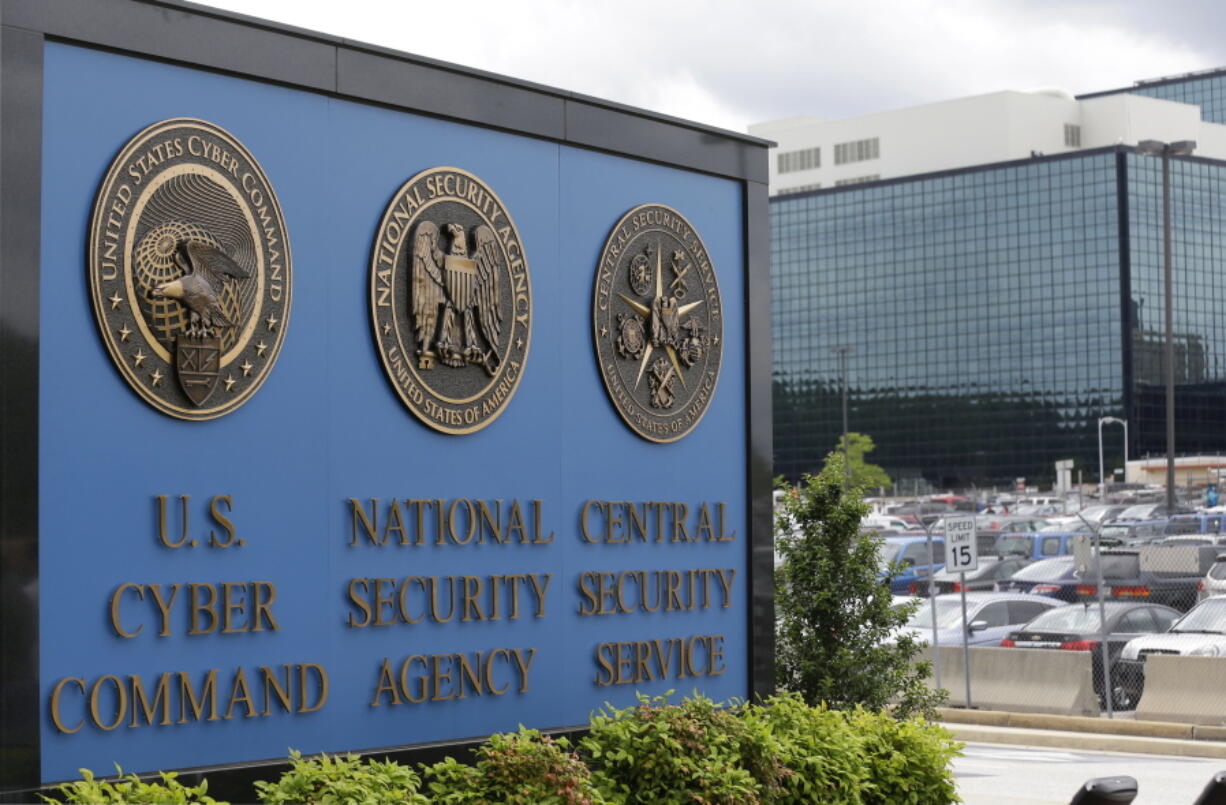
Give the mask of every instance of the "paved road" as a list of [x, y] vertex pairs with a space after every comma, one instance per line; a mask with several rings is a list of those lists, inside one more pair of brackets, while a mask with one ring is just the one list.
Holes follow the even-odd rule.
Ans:
[[1215, 773], [1226, 769], [1226, 760], [1037, 748], [996, 744], [967, 744], [964, 756], [953, 761], [959, 792], [967, 805], [1066, 805], [1083, 782], [1091, 778], [1119, 775], [1133, 776], [1139, 782], [1139, 793], [1132, 805], [1191, 805]]

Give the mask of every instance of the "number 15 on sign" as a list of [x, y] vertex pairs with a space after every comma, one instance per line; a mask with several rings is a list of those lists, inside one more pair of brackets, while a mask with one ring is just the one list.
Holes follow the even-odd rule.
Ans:
[[975, 518], [971, 516], [945, 517], [945, 571], [950, 572], [965, 572], [977, 570], [978, 565], [978, 556]]

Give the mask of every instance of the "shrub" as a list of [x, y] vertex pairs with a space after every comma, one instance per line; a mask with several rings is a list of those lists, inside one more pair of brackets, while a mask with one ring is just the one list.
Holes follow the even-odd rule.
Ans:
[[254, 783], [260, 801], [269, 805], [284, 803], [311, 803], [315, 805], [378, 805], [397, 803], [409, 805], [428, 805], [429, 800], [419, 792], [421, 779], [412, 769], [394, 762], [363, 761], [356, 755], [330, 757], [325, 754], [305, 760], [298, 751], [290, 751], [291, 767], [276, 783], [262, 781]]
[[851, 729], [859, 736], [867, 766], [867, 782], [863, 795], [864, 805], [943, 805], [958, 801], [950, 762], [955, 755], [959, 754], [963, 744], [955, 741], [949, 732], [939, 725], [916, 718], [898, 721], [887, 714], [858, 709], [845, 714]]
[[424, 769], [433, 802], [439, 805], [492, 805], [500, 802], [515, 805], [604, 805], [605, 800], [594, 786], [589, 770], [572, 750], [567, 739], [553, 739], [522, 727], [518, 733], [491, 735], [488, 741], [475, 751], [476, 763], [472, 766], [462, 764], [450, 757]]
[[781, 688], [798, 692], [811, 705], [825, 703], [838, 710], [864, 706], [877, 711], [891, 703], [900, 717], [920, 712], [931, 717], [945, 693], [929, 691], [926, 684], [932, 664], [915, 660], [921, 646], [908, 632], [897, 633], [911, 615], [910, 609], [893, 610], [888, 580], [897, 567], [882, 575], [881, 538], [859, 533], [860, 520], [868, 513], [859, 489], [843, 490], [845, 476], [841, 454], [832, 454], [818, 476], [807, 476], [796, 494], [783, 496], [783, 508], [776, 525], [776, 546], [784, 561], [776, 576], [777, 635], [776, 676]]
[[135, 773], [124, 776], [120, 767], [116, 765], [118, 779], [114, 781], [97, 780], [89, 769], [79, 769], [83, 779], [58, 786], [55, 790], [64, 800], [41, 795], [44, 801], [50, 803], [80, 803], [84, 805], [101, 805], [129, 803], [137, 805], [227, 805], [207, 796], [207, 781], [202, 781], [198, 786], [188, 787], [178, 782], [174, 772], [159, 772], [161, 782], [144, 782]]
[[820, 802], [829, 805], [862, 805], [861, 791], [868, 778], [859, 737], [851, 730], [843, 713], [820, 707], [809, 707], [796, 693], [784, 693], [765, 700], [762, 705], [746, 708], [745, 718], [750, 721], [760, 721], [773, 737], [778, 760], [789, 772], [782, 776], [780, 791], [769, 801], [783, 805]]
[[579, 743], [602, 793], [611, 803], [675, 805], [694, 803], [718, 804], [731, 803], [750, 805], [768, 801], [781, 787], [781, 779], [788, 773], [777, 760], [777, 749], [764, 723], [741, 719], [738, 708], [723, 708], [701, 695], [686, 699], [680, 705], [668, 706], [667, 696], [652, 698], [640, 695], [638, 705], [620, 709], [608, 705], [591, 719], [589, 735]]

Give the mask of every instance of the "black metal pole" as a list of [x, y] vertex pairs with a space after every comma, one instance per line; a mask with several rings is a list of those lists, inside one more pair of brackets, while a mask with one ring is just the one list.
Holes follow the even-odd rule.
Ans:
[[1168, 516], [1174, 513], [1175, 499], [1175, 426], [1173, 304], [1172, 251], [1171, 238], [1170, 165], [1170, 146], [1166, 145], [1162, 152], [1163, 208], [1164, 287], [1165, 307], [1165, 381], [1166, 403], [1166, 455], [1167, 459], [1166, 478], [1166, 499]]
[[855, 350], [848, 346], [841, 346], [831, 349], [839, 358], [839, 366], [841, 381], [842, 415], [842, 439], [841, 444], [845, 467], [844, 490], [848, 489], [851, 484], [851, 470], [849, 460], [849, 453], [848, 434], [849, 430], [848, 419], [848, 355]]

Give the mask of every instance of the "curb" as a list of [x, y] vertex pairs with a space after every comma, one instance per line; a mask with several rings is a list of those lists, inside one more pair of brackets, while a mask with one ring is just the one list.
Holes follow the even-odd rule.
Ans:
[[[937, 708], [939, 719], [948, 726], [953, 724], [1081, 733], [1092, 733], [1097, 735], [1175, 740], [1191, 742], [1226, 742], [1226, 726], [1123, 719], [1109, 719], [1036, 713], [1022, 713], [1006, 711], [985, 711], [954, 708]], [[1221, 747], [1226, 752], [1226, 743]]]
[[1226, 759], [1226, 743], [1202, 740], [1185, 740], [1125, 735], [952, 723], [943, 724], [960, 742], [1004, 744], [1099, 751]]

